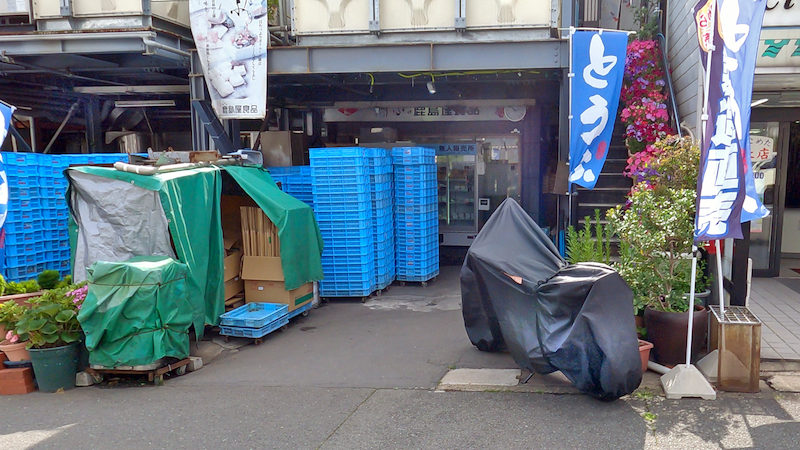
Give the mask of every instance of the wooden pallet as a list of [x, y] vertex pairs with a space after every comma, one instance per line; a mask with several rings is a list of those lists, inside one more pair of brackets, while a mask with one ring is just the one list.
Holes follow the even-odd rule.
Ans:
[[187, 358], [175, 362], [155, 369], [147, 370], [113, 369], [97, 369], [89, 368], [85, 370], [92, 375], [132, 375], [147, 376], [149, 382], [159, 385], [163, 384], [165, 374], [173, 372], [177, 377], [186, 373], [187, 367], [191, 360]]

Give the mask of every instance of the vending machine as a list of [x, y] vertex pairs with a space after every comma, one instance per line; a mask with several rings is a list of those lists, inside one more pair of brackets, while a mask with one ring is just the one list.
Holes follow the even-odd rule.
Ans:
[[478, 177], [477, 164], [479, 160], [479, 146], [475, 143], [435, 144], [436, 154], [438, 190], [439, 225], [440, 245], [449, 246], [470, 246], [478, 231]]

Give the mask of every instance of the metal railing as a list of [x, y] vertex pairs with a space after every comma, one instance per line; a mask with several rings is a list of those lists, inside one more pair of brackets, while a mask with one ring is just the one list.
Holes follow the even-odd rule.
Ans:
[[662, 58], [662, 62], [664, 69], [664, 76], [665, 86], [668, 92], [669, 98], [669, 108], [672, 121], [679, 137], [682, 137], [681, 125], [680, 122], [678, 109], [671, 74], [669, 68], [666, 44], [666, 38], [662, 33], [658, 33], [656, 36], [660, 53]]

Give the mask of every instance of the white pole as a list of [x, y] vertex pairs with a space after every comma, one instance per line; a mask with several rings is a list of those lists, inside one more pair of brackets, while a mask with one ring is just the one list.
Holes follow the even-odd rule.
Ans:
[[716, 255], [717, 273], [718, 289], [719, 295], [720, 315], [724, 320], [725, 312], [725, 295], [723, 285], [722, 259], [721, 252], [720, 241], [716, 239], [715, 244]]
[[692, 249], [691, 283], [690, 290], [690, 299], [688, 307], [688, 316], [689, 314], [688, 322], [687, 335], [686, 358], [686, 364], [687, 366], [691, 364], [691, 354], [693, 330], [693, 318], [695, 294], [696, 267], [697, 251], [697, 246], [693, 244]]
[[[692, 334], [695, 297], [696, 269], [696, 262], [697, 246], [693, 243], [692, 250], [692, 262], [691, 275], [690, 298], [688, 310], [688, 328], [687, 335], [686, 364], [690, 366], [691, 360]], [[701, 146], [705, 143], [707, 136], [706, 128], [708, 120], [708, 105], [709, 97], [712, 54], [715, 49], [713, 42], [713, 32], [711, 40], [708, 44], [708, 49], [706, 59], [704, 86], [703, 109], [701, 117], [702, 123], [702, 139]], [[711, 28], [713, 31], [717, 12], [716, 7], [716, 0], [712, 0], [711, 8], [712, 14], [712, 19]], [[717, 247], [717, 256], [719, 259], [719, 247]], [[720, 277], [720, 287], [722, 284]], [[721, 263], [718, 267], [720, 269]]]
[[[569, 71], [567, 75], [569, 83], [568, 94], [568, 130], [569, 136], [567, 141], [568, 143], [568, 160], [571, 160], [571, 136], [573, 113], [572, 109], [573, 83], [574, 74], [573, 69], [573, 37], [576, 31], [575, 27], [571, 26], [569, 29]], [[568, 179], [568, 190], [567, 194], [568, 198], [568, 226], [572, 224], [572, 182]], [[568, 172], [568, 178], [570, 174]]]

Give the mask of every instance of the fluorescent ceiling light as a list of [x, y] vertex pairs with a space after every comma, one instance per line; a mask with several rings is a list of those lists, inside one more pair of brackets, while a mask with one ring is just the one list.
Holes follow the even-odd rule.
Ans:
[[153, 107], [175, 107], [175, 100], [139, 100], [137, 101], [115, 101], [115, 107], [122, 108], [130, 108]]
[[767, 98], [762, 98], [751, 103], [751, 108], [759, 106], [769, 101], [769, 99]]
[[189, 85], [130, 85], [128, 86], [81, 86], [72, 88], [74, 92], [99, 95], [113, 95], [136, 94], [189, 94]]

